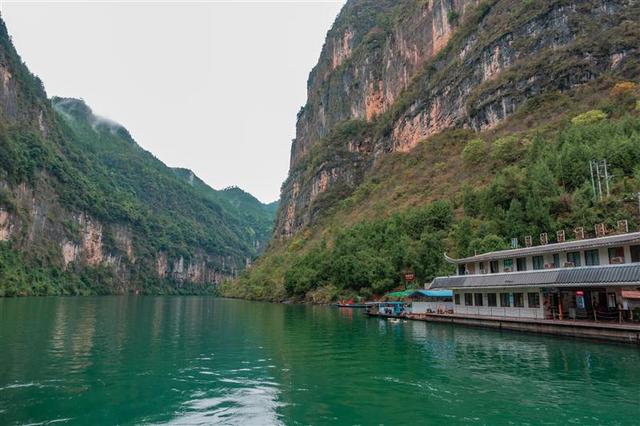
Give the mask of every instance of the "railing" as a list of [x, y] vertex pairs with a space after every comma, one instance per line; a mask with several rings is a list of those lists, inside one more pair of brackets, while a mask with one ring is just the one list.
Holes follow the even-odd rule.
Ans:
[[619, 323], [634, 321], [633, 313], [629, 310], [613, 309], [610, 308], [605, 310], [601, 309], [582, 309], [572, 308], [566, 309], [560, 312], [558, 308], [553, 308], [550, 314], [551, 319], [576, 320], [586, 320], [598, 322]]
[[611, 309], [605, 310], [583, 309], [571, 308], [560, 311], [557, 307], [544, 309], [536, 308], [502, 307], [468, 306], [459, 305], [455, 305], [455, 313], [460, 314], [525, 319], [548, 320], [581, 321], [591, 321], [607, 323], [621, 323], [640, 322], [640, 317], [629, 310]]
[[539, 308], [502, 307], [478, 306], [468, 306], [456, 305], [455, 309], [456, 313], [484, 316], [504, 317], [528, 319], [545, 319], [543, 314]]

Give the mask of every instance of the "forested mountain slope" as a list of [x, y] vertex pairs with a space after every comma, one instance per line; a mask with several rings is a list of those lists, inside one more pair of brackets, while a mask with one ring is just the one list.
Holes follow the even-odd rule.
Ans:
[[208, 292], [224, 278], [234, 276], [259, 253], [269, 239], [274, 216], [273, 207], [264, 205], [248, 194], [238, 189], [215, 191], [189, 172], [191, 177], [186, 181], [184, 171], [176, 172], [137, 145], [125, 128], [114, 122], [95, 116], [82, 100], [61, 98], [48, 99], [41, 82], [29, 72], [14, 49], [5, 26], [0, 23], [0, 295], [123, 293], [129, 291], [152, 293]]
[[[592, 232], [594, 224], [605, 221], [611, 230], [618, 219], [627, 219], [635, 230], [639, 222], [636, 192], [640, 191], [640, 51], [640, 2], [633, 0], [565, 1], [541, 0], [407, 0], [399, 1], [348, 0], [327, 36], [320, 58], [309, 77], [307, 102], [298, 115], [297, 136], [292, 145], [289, 177], [283, 185], [274, 242], [264, 257], [239, 280], [225, 286], [225, 294], [248, 298], [327, 300], [344, 294], [368, 297], [400, 286], [402, 271], [415, 270], [420, 286], [438, 274], [452, 272], [441, 256], [445, 251], [454, 256], [506, 246], [511, 238], [537, 234], [583, 226]], [[606, 159], [612, 172], [611, 195], [601, 200], [593, 198], [588, 161]]]

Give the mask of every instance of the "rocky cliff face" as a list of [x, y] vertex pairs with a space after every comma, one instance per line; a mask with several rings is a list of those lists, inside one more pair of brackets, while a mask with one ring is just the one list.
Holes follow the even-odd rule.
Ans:
[[393, 152], [408, 152], [419, 142], [445, 129], [456, 127], [479, 131], [493, 128], [513, 113], [528, 100], [548, 92], [570, 90], [604, 75], [637, 76], [640, 5], [636, 0], [562, 1], [413, 0], [396, 1], [351, 0], [347, 2], [328, 35], [318, 63], [309, 76], [308, 100], [298, 116], [296, 138], [291, 147], [291, 170], [283, 188], [275, 232], [276, 236], [287, 237], [315, 221], [322, 211], [353, 190], [381, 156]]
[[274, 213], [274, 206], [266, 206], [236, 187], [216, 192], [189, 171], [171, 169], [141, 148], [121, 125], [94, 115], [82, 100], [60, 98], [48, 99], [41, 82], [29, 72], [14, 49], [4, 25], [0, 19], [0, 295], [148, 292], [190, 292], [207, 291], [226, 277], [233, 277], [257, 256], [269, 239]]

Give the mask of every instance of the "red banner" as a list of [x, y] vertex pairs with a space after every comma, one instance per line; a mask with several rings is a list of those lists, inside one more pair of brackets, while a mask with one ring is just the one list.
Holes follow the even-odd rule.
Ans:
[[634, 299], [640, 299], [640, 291], [624, 290], [622, 290], [622, 296], [623, 298]]

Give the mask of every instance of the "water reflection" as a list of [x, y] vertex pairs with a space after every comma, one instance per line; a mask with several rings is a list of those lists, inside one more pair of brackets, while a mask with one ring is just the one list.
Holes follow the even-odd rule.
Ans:
[[634, 348], [420, 322], [394, 323], [367, 318], [359, 311], [221, 300], [205, 297], [104, 297], [0, 300], [0, 424], [40, 423], [68, 419], [80, 424], [221, 424], [416, 423], [476, 423], [485, 424], [524, 423], [523, 413], [536, 424], [597, 423], [631, 424], [639, 415], [640, 352]]

